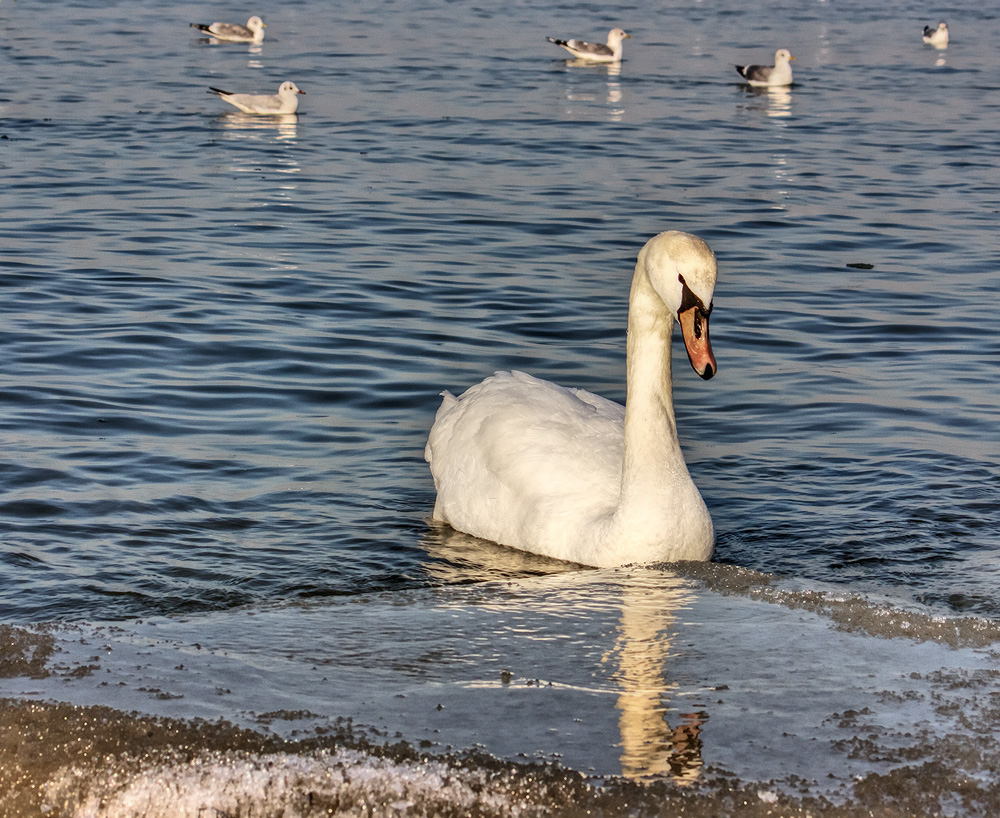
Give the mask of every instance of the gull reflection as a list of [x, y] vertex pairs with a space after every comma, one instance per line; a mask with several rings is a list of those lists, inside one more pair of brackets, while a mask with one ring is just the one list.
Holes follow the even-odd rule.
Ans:
[[[262, 69], [264, 64], [261, 58], [263, 53], [263, 46], [259, 43], [250, 43], [247, 47], [247, 52], [250, 56], [248, 63], [248, 67], [252, 69]], [[197, 38], [197, 43], [225, 49], [232, 49], [234, 45], [230, 42], [222, 41], [207, 37], [205, 38]]]
[[[669, 681], [672, 645], [678, 611], [688, 606], [693, 597], [689, 583], [666, 570], [636, 569], [610, 572], [583, 567], [500, 546], [453, 530], [444, 524], [429, 521], [429, 530], [422, 540], [430, 558], [422, 568], [435, 579], [448, 584], [473, 583], [562, 573], [579, 581], [573, 584], [576, 599], [584, 598], [595, 605], [607, 597], [609, 587], [621, 595], [610, 597], [620, 614], [611, 645], [602, 653], [601, 666], [593, 668], [593, 676], [607, 678], [617, 695], [615, 699], [619, 738], [617, 746], [622, 775], [636, 780], [650, 780], [667, 777], [682, 785], [697, 781], [703, 767], [701, 732], [709, 717], [702, 702], [678, 706], [678, 683]], [[591, 575], [593, 579], [593, 594], [587, 594]]]
[[[621, 104], [623, 100], [623, 94], [620, 81], [621, 71], [621, 63], [598, 64], [587, 60], [574, 59], [563, 62], [568, 67], [583, 68], [595, 73], [603, 73], [607, 75], [605, 102], [608, 107], [607, 113], [610, 121], [620, 122], [625, 112]], [[585, 93], [572, 88], [566, 92], [566, 99], [572, 102], [598, 102], [600, 95], [588, 89]], [[567, 112], [574, 113], [572, 106]]]
[[607, 103], [610, 109], [608, 113], [611, 121], [620, 122], [624, 113], [624, 109], [611, 107], [609, 106], [619, 106], [623, 98], [620, 82], [618, 78], [620, 74], [620, 65], [609, 66], [608, 74], [607, 91]]
[[[261, 116], [235, 111], [218, 115], [214, 121], [223, 131], [225, 138], [256, 143], [268, 152], [267, 164], [268, 174], [282, 174], [295, 175], [301, 173], [302, 169], [296, 149], [298, 118], [297, 114]], [[230, 171], [237, 173], [259, 173], [261, 169], [261, 159], [258, 150], [246, 153], [240, 152], [234, 155]], [[287, 191], [296, 189], [290, 180], [282, 183], [282, 190]], [[269, 150], [273, 147], [281, 150]]]
[[579, 59], [564, 60], [564, 64], [568, 67], [583, 68], [592, 69], [599, 72], [605, 72], [610, 75], [619, 76], [621, 73], [621, 63], [595, 63], [591, 61]]
[[779, 118], [792, 116], [792, 103], [793, 97], [790, 88], [786, 86], [764, 87], [746, 86], [742, 91], [751, 101], [746, 107], [753, 109], [763, 110], [767, 116]]
[[292, 142], [297, 139], [298, 115], [294, 114], [263, 116], [254, 115], [241, 112], [228, 112], [217, 116], [216, 121], [222, 128], [233, 136], [251, 139], [258, 139], [262, 137], [273, 137], [274, 141], [285, 142]]
[[791, 115], [792, 93], [787, 87], [773, 87], [767, 89], [768, 102], [769, 102], [767, 114], [771, 117], [787, 117]]

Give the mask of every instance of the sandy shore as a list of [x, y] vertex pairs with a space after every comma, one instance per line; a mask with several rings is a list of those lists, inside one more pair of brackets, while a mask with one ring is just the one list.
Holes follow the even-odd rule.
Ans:
[[642, 784], [621, 779], [595, 781], [551, 764], [511, 764], [480, 754], [428, 757], [406, 743], [376, 746], [352, 736], [350, 732], [292, 742], [225, 723], [190, 722], [128, 714], [105, 707], [4, 700], [0, 702], [0, 812], [8, 818], [40, 818], [44, 816], [232, 816], [293, 815], [308, 818], [331, 815], [408, 816], [637, 816], [838, 816], [927, 816], [939, 814], [935, 803], [942, 792], [961, 793], [970, 814], [992, 814], [998, 804], [995, 794], [951, 779], [944, 770], [930, 763], [859, 781], [851, 803], [838, 805], [817, 797], [796, 798], [761, 784], [741, 782], [722, 775], [710, 776], [694, 787], [667, 783]]

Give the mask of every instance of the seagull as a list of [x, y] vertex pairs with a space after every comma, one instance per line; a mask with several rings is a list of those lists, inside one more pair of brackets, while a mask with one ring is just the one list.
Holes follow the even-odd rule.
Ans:
[[275, 115], [294, 114], [298, 107], [298, 95], [306, 93], [301, 90], [291, 81], [287, 81], [280, 84], [277, 95], [234, 94], [214, 87], [208, 92], [218, 94], [222, 99], [248, 114]]
[[592, 43], [576, 39], [564, 40], [547, 37], [548, 41], [562, 47], [579, 60], [598, 63], [612, 63], [621, 61], [623, 48], [622, 41], [632, 37], [620, 28], [614, 28], [609, 32], [607, 44]]
[[793, 80], [790, 62], [795, 59], [787, 49], [778, 49], [775, 54], [775, 66], [748, 65], [750, 66], [735, 65], [736, 69], [747, 81], [750, 86], [784, 86], [791, 85]]
[[259, 16], [251, 16], [245, 25], [231, 23], [215, 22], [210, 25], [191, 23], [190, 26], [206, 33], [218, 40], [232, 42], [242, 42], [259, 43], [263, 41], [265, 25]]
[[948, 46], [949, 40], [949, 32], [947, 23], [942, 21], [938, 25], [936, 29], [929, 26], [924, 26], [923, 37], [923, 42], [929, 44], [940, 47]]

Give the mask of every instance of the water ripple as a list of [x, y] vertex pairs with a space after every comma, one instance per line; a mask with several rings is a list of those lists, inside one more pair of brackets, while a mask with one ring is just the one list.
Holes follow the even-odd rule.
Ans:
[[[550, 25], [544, 10], [522, 7], [529, 20], [490, 16], [498, 30], [468, 27], [469, 51], [452, 47], [453, 8], [419, 3], [405, 20], [358, 7], [339, 42], [287, 20], [257, 54], [185, 40], [170, 17], [147, 8], [123, 31], [115, 8], [86, 3], [46, 26], [15, 8], [5, 11], [9, 64], [2, 139], [6, 189], [16, 200], [0, 226], [0, 399], [4, 457], [0, 458], [1, 616], [10, 620], [138, 616], [397, 587], [455, 575], [428, 558], [425, 539], [434, 490], [420, 455], [442, 388], [459, 391], [498, 368], [516, 368], [622, 400], [628, 283], [636, 252], [648, 236], [667, 227], [695, 231], [713, 244], [722, 267], [711, 331], [721, 371], [710, 384], [697, 381], [678, 350], [674, 369], [681, 440], [717, 523], [719, 559], [763, 570], [872, 589], [936, 607], [999, 616], [1000, 580], [990, 566], [997, 549], [997, 337], [986, 330], [995, 323], [995, 76], [989, 61], [992, 19], [983, 11], [946, 58], [865, 33], [846, 43], [830, 8], [788, 15], [801, 81], [784, 94], [755, 94], [739, 87], [729, 66], [771, 35], [729, 9], [696, 9], [661, 36], [637, 30], [621, 70], [577, 70], [517, 34]], [[233, 81], [267, 85], [288, 73], [308, 90], [300, 117], [279, 123], [223, 112], [204, 88]], [[443, 60], [398, 52], [388, 44], [442, 39]], [[509, 51], [495, 60], [483, 56], [506, 30]]]

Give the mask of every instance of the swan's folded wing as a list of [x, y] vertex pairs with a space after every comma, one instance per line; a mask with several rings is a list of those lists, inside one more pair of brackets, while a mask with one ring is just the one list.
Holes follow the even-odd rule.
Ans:
[[435, 516], [478, 536], [503, 542], [495, 533], [501, 521], [522, 520], [526, 526], [540, 518], [551, 519], [578, 509], [611, 509], [617, 504], [621, 476], [624, 408], [583, 390], [571, 390], [519, 373], [499, 373], [466, 391], [459, 399], [446, 397], [430, 434], [426, 450], [439, 495]]

